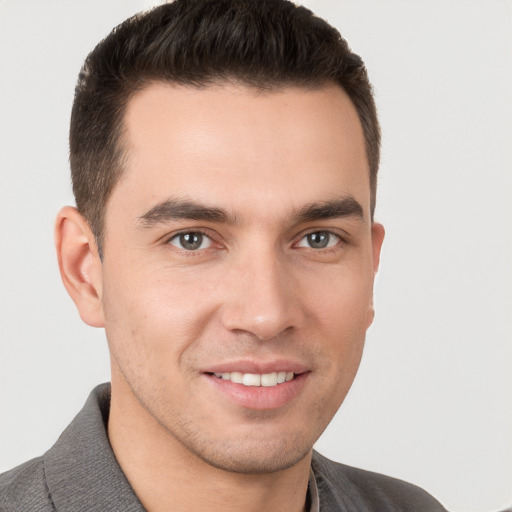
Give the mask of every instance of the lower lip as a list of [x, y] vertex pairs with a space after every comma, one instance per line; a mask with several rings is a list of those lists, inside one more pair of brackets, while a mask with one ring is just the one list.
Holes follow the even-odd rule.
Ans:
[[235, 403], [245, 408], [257, 410], [267, 410], [279, 408], [290, 402], [300, 394], [309, 376], [309, 372], [296, 375], [291, 381], [273, 386], [247, 386], [219, 378], [211, 374], [203, 374], [217, 389]]

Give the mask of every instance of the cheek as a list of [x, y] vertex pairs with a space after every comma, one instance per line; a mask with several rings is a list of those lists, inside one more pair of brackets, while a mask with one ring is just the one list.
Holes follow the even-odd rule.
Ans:
[[372, 290], [373, 280], [369, 274], [365, 271], [344, 274], [340, 271], [329, 279], [329, 286], [325, 286], [320, 292], [315, 294], [314, 300], [311, 304], [317, 323], [316, 329], [321, 337], [319, 341], [323, 346], [324, 351], [329, 357], [327, 364], [329, 368], [326, 372], [333, 386], [333, 397], [336, 402], [346, 394], [358, 369], [362, 355], [368, 322], [368, 318], [372, 311]]
[[356, 335], [360, 331], [366, 332], [368, 315], [372, 309], [373, 279], [371, 273], [362, 270], [358, 272], [345, 272], [343, 268], [336, 272], [331, 272], [322, 279], [323, 286], [309, 286], [309, 290], [315, 290], [314, 294], [309, 292], [309, 306], [324, 327], [333, 333], [339, 332], [345, 332], [348, 337]]
[[192, 347], [199, 338], [215, 308], [212, 295], [199, 280], [180, 279], [177, 275], [167, 276], [164, 270], [157, 274], [130, 272], [130, 280], [125, 279], [127, 274], [120, 271], [109, 274], [110, 278], [105, 280], [103, 300], [107, 338], [115, 358], [128, 365], [151, 366], [153, 371], [178, 364], [183, 352]]

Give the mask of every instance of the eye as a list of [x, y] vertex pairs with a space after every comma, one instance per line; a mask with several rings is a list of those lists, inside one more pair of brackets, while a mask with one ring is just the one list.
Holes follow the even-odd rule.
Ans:
[[188, 251], [196, 251], [201, 249], [205, 249], [211, 246], [212, 240], [208, 236], [201, 232], [183, 232], [176, 235], [170, 239], [168, 243], [180, 249]]
[[322, 249], [332, 247], [336, 245], [340, 242], [341, 238], [337, 235], [331, 232], [327, 231], [317, 231], [308, 234], [301, 239], [296, 245], [298, 247], [305, 247], [315, 249]]

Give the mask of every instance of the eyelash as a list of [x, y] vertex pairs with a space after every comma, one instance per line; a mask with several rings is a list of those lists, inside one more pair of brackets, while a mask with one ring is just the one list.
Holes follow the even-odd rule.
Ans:
[[[306, 249], [310, 249], [316, 252], [331, 252], [335, 250], [340, 243], [346, 243], [345, 241], [339, 234], [329, 230], [315, 229], [317, 230], [310, 231], [302, 235], [298, 242], [295, 243], [294, 246], [303, 247]], [[315, 235], [327, 235], [329, 238], [327, 243], [330, 244], [333, 238], [335, 239], [335, 243], [322, 247], [316, 248], [308, 246], [300, 246], [299, 244], [310, 236]]]
[[[332, 252], [336, 250], [340, 244], [345, 244], [347, 243], [345, 239], [337, 233], [327, 230], [316, 229], [312, 231], [302, 234], [298, 241], [293, 244], [293, 247], [308, 249], [317, 252]], [[171, 243], [173, 241], [185, 235], [196, 235], [198, 234], [208, 239], [211, 244], [215, 243], [214, 238], [208, 233], [200, 229], [193, 230], [188, 230], [179, 232], [174, 234], [166, 240], [166, 244], [171, 245], [185, 255], [197, 255], [210, 248], [211, 247], [200, 248], [204, 241], [202, 239], [200, 246], [195, 249], [187, 249]], [[318, 247], [304, 246], [298, 245], [310, 236], [315, 234], [320, 235], [326, 235], [330, 238], [327, 243], [332, 245], [328, 245], [325, 247]], [[332, 244], [330, 243], [334, 237], [336, 242]]]
[[184, 247], [180, 247], [171, 243], [174, 240], [178, 239], [182, 236], [187, 235], [194, 235], [198, 234], [208, 239], [212, 245], [215, 241], [214, 238], [208, 233], [201, 229], [195, 229], [193, 230], [185, 230], [174, 234], [165, 240], [166, 245], [171, 245], [182, 254], [189, 256], [201, 254], [205, 250], [209, 249], [210, 247], [194, 249], [185, 249]]

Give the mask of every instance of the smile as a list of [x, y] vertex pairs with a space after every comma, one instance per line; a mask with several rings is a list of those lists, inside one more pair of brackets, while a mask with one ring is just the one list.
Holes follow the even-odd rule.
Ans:
[[[265, 365], [261, 365], [245, 363], [238, 364], [234, 362], [229, 364], [230, 368], [216, 368], [202, 374], [214, 389], [215, 393], [219, 393], [232, 404], [237, 404], [245, 409], [260, 410], [267, 410], [279, 408], [294, 400], [297, 396], [301, 394], [310, 379], [311, 371], [302, 364], [277, 362]], [[228, 372], [223, 370], [233, 370]]]
[[215, 377], [224, 380], [230, 381], [237, 384], [241, 384], [245, 386], [256, 386], [271, 387], [293, 380], [295, 374], [292, 372], [281, 371], [277, 372], [262, 374], [235, 372], [214, 373]]

